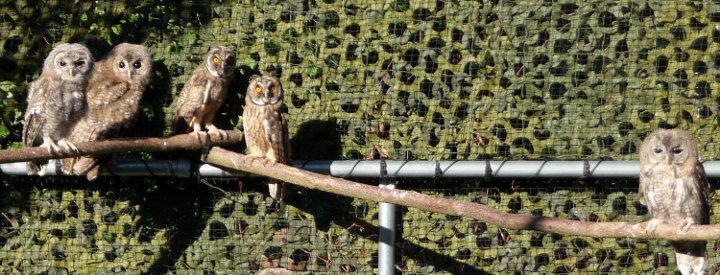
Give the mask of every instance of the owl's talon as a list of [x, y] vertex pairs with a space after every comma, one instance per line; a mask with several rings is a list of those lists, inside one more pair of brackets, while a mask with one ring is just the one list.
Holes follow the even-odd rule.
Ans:
[[66, 140], [66, 139], [62, 139], [58, 141], [58, 145], [64, 149], [65, 151], [70, 152], [79, 153], [79, 149], [72, 143]]
[[62, 150], [60, 148], [54, 141], [50, 140], [46, 140], [38, 147], [42, 147], [47, 148], [48, 152], [51, 154], [55, 155]]
[[681, 229], [684, 233], [685, 232], [693, 225], [697, 223], [696, 222], [692, 220], [692, 219], [688, 217], [689, 218], [684, 219], [680, 224]]
[[206, 125], [206, 129], [207, 128], [209, 133], [217, 133], [220, 137], [223, 140], [228, 138], [228, 135], [226, 131], [218, 128], [215, 126], [211, 124], [210, 125]]
[[662, 221], [658, 219], [651, 219], [648, 223], [645, 229], [647, 234], [652, 234], [657, 228], [657, 227]]

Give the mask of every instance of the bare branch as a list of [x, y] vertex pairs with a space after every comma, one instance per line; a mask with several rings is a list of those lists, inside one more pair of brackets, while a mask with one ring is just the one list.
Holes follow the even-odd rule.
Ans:
[[526, 229], [580, 236], [620, 238], [625, 237], [651, 239], [682, 240], [703, 240], [720, 239], [720, 226], [708, 225], [695, 225], [683, 233], [677, 225], [660, 224], [654, 233], [649, 235], [645, 230], [646, 222], [640, 223], [618, 222], [585, 222], [546, 217], [530, 216], [506, 213], [484, 205], [465, 201], [456, 201], [448, 199], [429, 196], [413, 191], [382, 189], [372, 186], [303, 170], [282, 164], [270, 162], [266, 159], [246, 156], [214, 146], [209, 153], [206, 161], [211, 164], [273, 178], [304, 187], [357, 198], [380, 202], [387, 202], [432, 212], [469, 217], [484, 221], [502, 228], [517, 229]]
[[201, 150], [205, 146], [224, 146], [236, 144], [241, 142], [244, 134], [240, 131], [235, 130], [231, 131], [227, 131], [228, 137], [222, 140], [215, 132], [207, 136], [202, 134], [198, 136], [187, 134], [168, 137], [131, 138], [111, 139], [99, 141], [79, 143], [75, 144], [80, 152], [62, 152], [55, 154], [50, 153], [46, 148], [35, 147], [15, 149], [0, 150], [0, 163], [20, 162], [29, 160], [54, 159], [87, 155], [98, 155], [132, 151], [163, 152], [182, 150]]

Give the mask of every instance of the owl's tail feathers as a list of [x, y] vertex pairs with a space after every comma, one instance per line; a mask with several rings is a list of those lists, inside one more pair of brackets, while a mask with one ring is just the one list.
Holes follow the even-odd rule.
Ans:
[[678, 268], [683, 275], [696, 274], [705, 274], [704, 268], [706, 263], [706, 241], [681, 241], [679, 242], [673, 242], [673, 246], [675, 246], [676, 252], [676, 262]]
[[282, 201], [284, 196], [284, 183], [281, 181], [270, 179], [268, 182], [268, 187], [270, 196], [274, 199], [278, 201]]
[[77, 159], [78, 158], [66, 158], [61, 160], [61, 171], [65, 174], [70, 175], [74, 175], [73, 170], [73, 166]]
[[63, 159], [62, 167], [62, 171], [67, 174], [72, 175], [86, 175], [87, 179], [90, 181], [94, 180], [98, 175], [99, 169], [99, 163], [97, 159], [88, 157], [80, 157], [74, 158]]
[[44, 176], [47, 167], [45, 166], [48, 164], [32, 161], [28, 161], [26, 164], [26, 170], [28, 175], [35, 175]]

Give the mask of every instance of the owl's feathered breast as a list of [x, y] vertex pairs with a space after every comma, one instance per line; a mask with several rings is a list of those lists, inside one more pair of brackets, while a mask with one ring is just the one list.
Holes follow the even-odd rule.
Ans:
[[709, 185], [704, 176], [704, 172], [701, 163], [694, 165], [690, 165], [688, 169], [669, 167], [655, 167], [651, 169], [644, 169], [640, 176], [641, 186], [641, 197], [645, 200], [652, 217], [665, 220], [673, 220], [681, 218], [690, 217], [698, 223], [703, 224], [707, 224], [709, 217], [709, 204], [708, 206]]
[[243, 124], [247, 146], [251, 155], [269, 157], [279, 162], [285, 163], [289, 160], [287, 124], [279, 111], [279, 107], [272, 105], [264, 105], [260, 106], [252, 104], [247, 104], [243, 114]]
[[[177, 116], [190, 117], [196, 115], [201, 111], [206, 112], [215, 112], [224, 101], [227, 93], [227, 83], [228, 79], [225, 77], [217, 77], [211, 76], [204, 64], [197, 68], [193, 73], [190, 80], [186, 83], [179, 97]], [[203, 106], [206, 91], [209, 87], [210, 96], [208, 104]]]

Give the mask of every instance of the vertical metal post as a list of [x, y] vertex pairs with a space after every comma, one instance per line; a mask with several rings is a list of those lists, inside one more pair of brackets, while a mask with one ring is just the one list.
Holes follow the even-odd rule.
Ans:
[[[380, 227], [378, 260], [379, 264], [378, 266], [380, 275], [390, 275], [394, 274], [394, 256], [396, 225], [396, 205], [389, 203], [381, 202], [379, 205], [379, 221]], [[395, 189], [394, 179], [387, 177], [387, 167], [385, 162], [381, 160], [381, 178], [379, 184], [379, 188], [390, 189]]]

